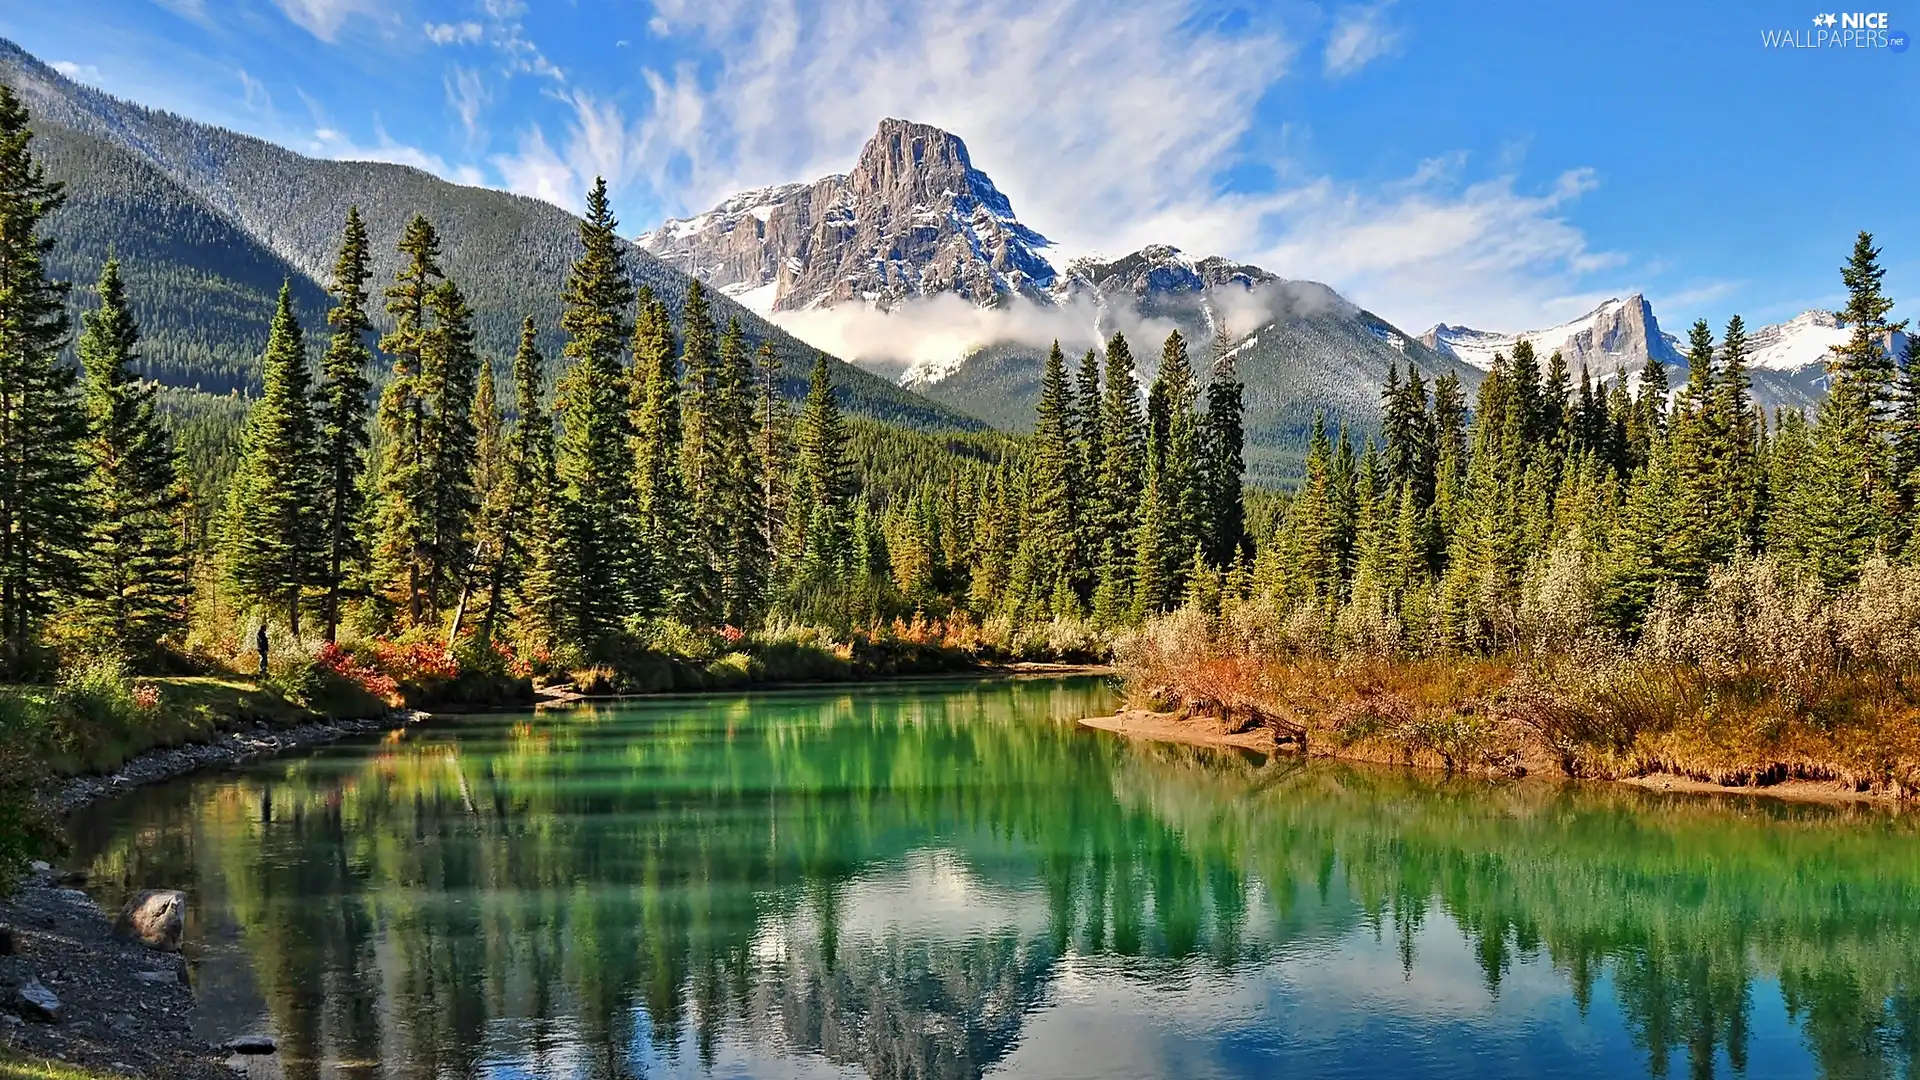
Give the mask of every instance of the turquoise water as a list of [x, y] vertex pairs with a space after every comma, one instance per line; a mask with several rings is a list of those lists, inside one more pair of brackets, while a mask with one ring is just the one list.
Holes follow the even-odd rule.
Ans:
[[1135, 744], [1072, 723], [1113, 704], [1103, 683], [1082, 679], [904, 684], [452, 718], [410, 732], [179, 782], [98, 807], [73, 822], [76, 852], [109, 902], [124, 887], [178, 886], [191, 892], [195, 981], [207, 1035], [272, 1032], [287, 1077], [1369, 1077], [1910, 1076], [1920, 1047], [1920, 853], [1913, 822], [1892, 812], [1679, 796], [1538, 781], [1498, 782]]

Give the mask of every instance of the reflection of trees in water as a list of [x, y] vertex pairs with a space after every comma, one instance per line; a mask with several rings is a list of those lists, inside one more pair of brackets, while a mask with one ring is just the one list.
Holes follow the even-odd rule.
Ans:
[[[1710, 1073], [1716, 1050], [1744, 1069], [1755, 980], [1773, 977], [1829, 1076], [1912, 1075], [1920, 874], [1905, 821], [1785, 807], [1679, 804], [1628, 792], [1541, 784], [1481, 785], [1412, 774], [1135, 749], [1098, 737], [1064, 737], [1035, 716], [1070, 718], [1092, 708], [1083, 691], [1045, 683], [948, 692], [665, 703], [594, 713], [422, 732], [362, 757], [344, 752], [163, 792], [123, 805], [94, 862], [141, 881], [194, 873], [199, 898], [232, 914], [294, 1080], [319, 1075], [322, 1058], [403, 1077], [472, 1076], [503, 1055], [541, 1074], [638, 1075], [652, 1057], [690, 1053], [711, 1065], [728, 1035], [859, 1066], [875, 1077], [976, 1077], [1006, 1054], [1066, 954], [1127, 957], [1112, 970], [1148, 981], [1176, 977], [1192, 962], [1228, 967], [1265, 961], [1282, 942], [1371, 924], [1399, 940], [1403, 964], [1416, 965], [1418, 931], [1437, 910], [1466, 934], [1493, 994], [1517, 958], [1544, 955], [1567, 979], [1584, 1012], [1603, 975], [1656, 1074], [1681, 1050], [1697, 1076]], [[929, 843], [957, 852], [970, 873], [1031, 905], [1033, 917], [920, 933], [851, 924], [843, 910], [875, 867], [893, 868]]]
[[1616, 1000], [1654, 1075], [1666, 1076], [1675, 1052], [1683, 1052], [1694, 1076], [1711, 1076], [1718, 1050], [1736, 1071], [1747, 1067], [1754, 982], [1777, 978], [1787, 1009], [1828, 1077], [1912, 1076], [1920, 1058], [1920, 861], [1914, 858], [1915, 822], [1879, 811], [1667, 798], [1629, 790], [1528, 782], [1493, 785], [1414, 772], [1319, 764], [1303, 770], [1282, 758], [1262, 768], [1174, 750], [1157, 750], [1128, 757], [1113, 772], [1117, 800], [1168, 823], [1193, 847], [1218, 850], [1260, 878], [1280, 899], [1325, 887], [1336, 877], [1374, 925], [1393, 927], [1409, 971], [1416, 962], [1414, 933], [1433, 909], [1444, 912], [1466, 935], [1494, 994], [1517, 956], [1544, 955], [1565, 974], [1584, 1015], [1600, 975], [1610, 972]]

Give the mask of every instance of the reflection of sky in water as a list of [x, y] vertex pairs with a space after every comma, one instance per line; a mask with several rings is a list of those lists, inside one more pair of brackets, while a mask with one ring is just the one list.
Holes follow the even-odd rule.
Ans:
[[[211, 1037], [274, 1030], [284, 1053], [248, 1066], [258, 1080], [357, 1078], [859, 1077], [964, 1080], [981, 1075], [1033, 1077], [1635, 1077], [1649, 1072], [1640, 1032], [1671, 1048], [1668, 1075], [1686, 1075], [1688, 1036], [1710, 1033], [1715, 1077], [1734, 1075], [1725, 1046], [1744, 1044], [1749, 1076], [1816, 1076], [1814, 1044], [1840, 1075], [1896, 1075], [1911, 1062], [1900, 1021], [1863, 1032], [1848, 1010], [1915, 983], [1908, 959], [1920, 896], [1907, 863], [1912, 831], [1797, 812], [1685, 813], [1648, 795], [1549, 785], [1485, 785], [1398, 773], [1234, 761], [1135, 747], [1045, 723], [1091, 707], [1074, 696], [932, 690], [645, 704], [592, 717], [468, 718], [388, 744], [358, 746], [149, 791], [111, 805], [75, 841], [105, 880], [191, 887], [202, 1021]], [[1797, 978], [1802, 1011], [1786, 1014], [1781, 980]], [[1582, 957], [1591, 973], [1584, 1014], [1576, 994]], [[1404, 903], [1419, 911], [1410, 928], [1389, 913]]]
[[[1413, 938], [1416, 960], [1409, 971], [1392, 933], [1344, 918], [1345, 928], [1262, 947], [1260, 927], [1275, 925], [1255, 884], [1248, 914], [1247, 949], [1267, 959], [1224, 967], [1207, 958], [1152, 963], [1149, 978], [1128, 958], [1070, 952], [1056, 961], [1010, 1052], [985, 1071], [990, 1076], [1099, 1080], [1292, 1076], [1372, 1078], [1405, 1075], [1486, 1080], [1501, 1077], [1614, 1077], [1645, 1072], [1645, 1050], [1634, 1045], [1616, 1006], [1610, 977], [1600, 978], [1585, 1016], [1543, 951], [1515, 957], [1494, 991], [1460, 927], [1443, 913], [1431, 913]], [[1012, 932], [1024, 939], [1045, 935], [1049, 919], [1044, 892], [979, 880], [954, 852], [921, 849], [894, 866], [871, 868], [853, 881], [838, 902], [841, 947], [852, 952], [907, 940], [939, 949]], [[789, 1077], [865, 1077], [865, 1070], [824, 1060], [817, 1052], [774, 1046], [730, 1028], [704, 1066], [690, 1031], [666, 1051], [651, 1044], [644, 1010], [634, 1010], [637, 1037], [621, 1056], [634, 1076]], [[500, 1052], [485, 1063], [487, 1075], [505, 1078], [591, 1075], [593, 1057], [570, 1022], [538, 1023], [545, 1046], [537, 1061], [524, 1055], [529, 1024], [499, 1025]], [[1818, 1071], [1784, 1011], [1777, 984], [1765, 979], [1755, 985], [1749, 1076], [1814, 1077]], [[810, 951], [822, 928], [818, 910], [803, 903], [789, 917], [770, 921], [752, 945], [764, 977], [779, 979], [781, 966]], [[1723, 1050], [1713, 1074], [1733, 1075]], [[1678, 1054], [1670, 1071], [1687, 1068]]]

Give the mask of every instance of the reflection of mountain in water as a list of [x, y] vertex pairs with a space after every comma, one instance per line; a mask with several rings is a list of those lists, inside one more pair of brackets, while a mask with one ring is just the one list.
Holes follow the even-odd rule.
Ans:
[[853, 1067], [875, 1078], [975, 1078], [1034, 1045], [1033, 1015], [1058, 1008], [1063, 985], [1115, 980], [1170, 1008], [1193, 997], [1206, 971], [1285, 984], [1303, 956], [1334, 975], [1291, 1004], [1302, 1014], [1363, 1015], [1381, 1004], [1336, 974], [1357, 938], [1394, 943], [1409, 976], [1436, 933], [1466, 944], [1490, 1000], [1527, 964], [1534, 986], [1564, 987], [1580, 1010], [1615, 1009], [1655, 1074], [1683, 1053], [1697, 1076], [1747, 1060], [1759, 987], [1774, 984], [1819, 1067], [1830, 1076], [1900, 1074], [1920, 1044], [1920, 876], [1913, 823], [1901, 817], [1755, 804], [1720, 805], [1547, 783], [1492, 785], [1281, 759], [1263, 764], [1179, 750], [1133, 747], [1059, 726], [1105, 703], [1090, 686], [1019, 685], [639, 703], [608, 711], [482, 719], [133, 796], [75, 825], [98, 881], [190, 885], [213, 946], [198, 971], [204, 1001], [234, 1001], [239, 1027], [269, 1018], [288, 1076], [454, 1077], [509, 1070], [589, 1079], [699, 1072], [788, 1075]]

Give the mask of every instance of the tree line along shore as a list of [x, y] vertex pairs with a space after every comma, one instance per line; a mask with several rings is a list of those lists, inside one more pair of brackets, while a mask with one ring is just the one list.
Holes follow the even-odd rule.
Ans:
[[[527, 701], [536, 683], [592, 693], [718, 687], [955, 669], [990, 661], [1118, 659], [1134, 699], [1266, 727], [1293, 741], [1486, 770], [1541, 758], [1576, 776], [1660, 770], [1736, 782], [1809, 775], [1904, 791], [1914, 787], [1920, 541], [1920, 369], [1912, 343], [1899, 358], [1877, 250], [1863, 232], [1843, 269], [1850, 340], [1832, 353], [1830, 392], [1814, 414], [1760, 411], [1749, 397], [1743, 323], [1692, 327], [1686, 384], [1669, 387], [1666, 369], [1575, 373], [1521, 341], [1476, 387], [1390, 370], [1378, 439], [1315, 425], [1298, 489], [1277, 493], [1244, 487], [1243, 387], [1227, 339], [1214, 341], [1205, 378], [1176, 332], [1145, 381], [1121, 333], [1073, 361], [1053, 348], [1031, 436], [927, 432], [844, 415], [822, 356], [797, 408], [782, 397], [778, 358], [716, 322], [697, 281], [677, 314], [627, 272], [603, 182], [590, 191], [557, 329], [526, 322], [514, 357], [481, 356], [461, 287], [440, 268], [440, 237], [424, 216], [404, 225], [393, 280], [375, 283], [367, 223], [351, 210], [342, 225], [325, 326], [303, 326], [283, 289], [249, 398], [200, 396], [138, 379], [139, 321], [109, 257], [73, 326], [69, 284], [48, 277], [41, 223], [63, 196], [34, 160], [28, 111], [0, 86], [0, 664], [5, 776], [105, 768], [146, 747], [202, 737], [235, 715], [274, 722], [411, 705]], [[541, 354], [543, 328], [565, 338], [559, 358]], [[0, 847], [25, 851], [23, 824]]]

